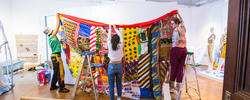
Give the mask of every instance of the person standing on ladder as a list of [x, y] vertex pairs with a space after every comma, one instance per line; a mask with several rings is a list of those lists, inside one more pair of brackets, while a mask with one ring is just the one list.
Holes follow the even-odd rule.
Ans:
[[114, 25], [114, 28], [117, 34], [114, 34], [111, 38], [111, 25], [109, 25], [108, 40], [108, 56], [110, 59], [110, 61], [108, 67], [108, 76], [110, 96], [110, 100], [114, 100], [114, 82], [116, 78], [117, 95], [118, 94], [117, 100], [121, 100], [122, 90], [122, 83], [123, 67], [122, 58], [124, 57], [123, 48], [123, 35], [118, 31]]
[[[57, 35], [58, 29], [59, 31], [60, 22], [59, 18], [59, 14], [57, 14], [57, 21], [55, 30], [49, 29], [51, 28], [45, 27], [45, 28], [43, 32], [44, 33], [48, 35], [48, 41], [51, 48], [52, 53], [51, 58], [53, 65], [53, 74], [50, 90], [55, 90], [59, 88], [59, 92], [64, 93], [66, 93], [70, 91], [71, 90], [69, 90], [65, 88], [64, 79], [64, 70], [63, 63], [61, 57], [61, 45], [59, 40], [56, 35]], [[59, 82], [59, 87], [57, 86], [56, 85], [57, 82]]]
[[[182, 83], [183, 75], [183, 69], [185, 64], [185, 60], [187, 55], [186, 40], [185, 34], [186, 32], [185, 26], [183, 24], [181, 16], [178, 13], [178, 18], [177, 16], [172, 19], [171, 24], [174, 29], [172, 39], [172, 43], [173, 41], [172, 47], [173, 47], [170, 54], [170, 62], [171, 66], [170, 79], [170, 92], [172, 93], [176, 91], [179, 91]], [[177, 83], [176, 84], [176, 88], [175, 85], [175, 79]]]

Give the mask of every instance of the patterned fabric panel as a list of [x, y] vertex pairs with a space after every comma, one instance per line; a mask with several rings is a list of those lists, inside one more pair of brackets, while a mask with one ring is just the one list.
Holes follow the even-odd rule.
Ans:
[[101, 50], [102, 48], [101, 39], [101, 35], [100, 32], [101, 34], [100, 29], [96, 29], [95, 31], [96, 35], [96, 50]]
[[151, 38], [152, 38], [151, 42], [152, 58], [151, 62], [152, 64], [152, 70], [153, 86], [153, 93], [156, 100], [160, 100], [161, 96], [161, 82], [160, 80], [158, 68], [159, 68], [159, 62], [158, 64], [159, 58], [158, 59], [159, 53], [159, 48], [158, 44], [159, 45], [160, 29], [160, 22], [158, 22], [154, 24], [151, 28]]
[[124, 75], [125, 81], [136, 81], [138, 76], [137, 69], [137, 62], [129, 62], [131, 63], [127, 63], [123, 64], [125, 65], [125, 77]]
[[151, 74], [150, 76], [151, 72], [150, 59], [150, 54], [144, 54], [140, 56], [138, 63], [138, 75], [139, 87], [142, 88], [150, 88], [151, 84], [150, 85], [151, 79]]
[[90, 30], [91, 26], [89, 25], [84, 24], [80, 24], [79, 35], [85, 37], [89, 37], [90, 35]]
[[125, 60], [126, 62], [137, 61], [139, 58], [138, 51], [139, 53], [138, 49], [137, 34], [139, 29], [138, 27], [134, 27], [132, 28], [124, 28], [122, 29], [123, 33], [124, 50]]
[[160, 61], [160, 65], [159, 69], [160, 73], [161, 84], [161, 88], [165, 80], [167, 74], [168, 68], [169, 70], [169, 66], [170, 64], [166, 61]]
[[90, 47], [90, 49], [89, 47], [90, 51], [96, 51], [96, 30], [99, 29], [95, 26], [93, 26], [91, 27], [90, 40], [90, 45], [89, 43]]
[[174, 16], [175, 15], [170, 15], [164, 18], [160, 21], [161, 23], [161, 31], [160, 29], [161, 33], [161, 37], [162, 37], [166, 38], [171, 39], [173, 31], [174, 30], [171, 25], [171, 21]]
[[66, 41], [71, 45], [76, 47], [77, 49], [78, 45], [77, 47], [77, 42], [79, 27], [79, 23], [73, 21], [66, 18], [63, 18], [62, 24], [63, 24], [65, 36], [66, 37]]

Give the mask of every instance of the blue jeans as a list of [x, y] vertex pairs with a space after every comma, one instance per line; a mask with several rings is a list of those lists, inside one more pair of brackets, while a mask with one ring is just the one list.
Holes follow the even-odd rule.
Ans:
[[110, 96], [110, 100], [114, 100], [114, 81], [116, 77], [116, 85], [117, 89], [118, 97], [121, 97], [122, 93], [122, 80], [123, 68], [123, 64], [121, 63], [109, 63], [108, 70], [108, 76], [109, 86]]

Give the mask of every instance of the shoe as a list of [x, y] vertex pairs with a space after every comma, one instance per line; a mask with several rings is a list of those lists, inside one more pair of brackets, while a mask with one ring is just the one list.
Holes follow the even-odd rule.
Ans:
[[53, 90], [59, 89], [58, 88], [60, 87], [56, 86], [54, 87], [50, 87], [51, 92]]
[[71, 91], [65, 88], [60, 88], [59, 91], [61, 93], [67, 93]]
[[175, 86], [174, 81], [169, 81], [170, 91], [172, 93], [176, 92], [175, 91]]
[[182, 91], [183, 84], [181, 83], [176, 83], [176, 90], [178, 93], [181, 89]]
[[117, 100], [121, 100], [121, 97], [117, 97]]

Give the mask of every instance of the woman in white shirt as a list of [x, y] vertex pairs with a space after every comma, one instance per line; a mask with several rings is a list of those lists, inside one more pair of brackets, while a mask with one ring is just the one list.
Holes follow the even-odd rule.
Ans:
[[124, 55], [123, 50], [123, 37], [121, 33], [119, 30], [118, 31], [114, 25], [113, 27], [115, 30], [116, 34], [114, 34], [111, 38], [111, 25], [109, 25], [108, 40], [108, 56], [110, 60], [108, 68], [108, 74], [109, 86], [110, 96], [110, 100], [114, 100], [114, 80], [116, 79], [117, 94], [118, 94], [117, 100], [121, 100], [122, 90], [122, 82], [123, 68], [122, 59]]

